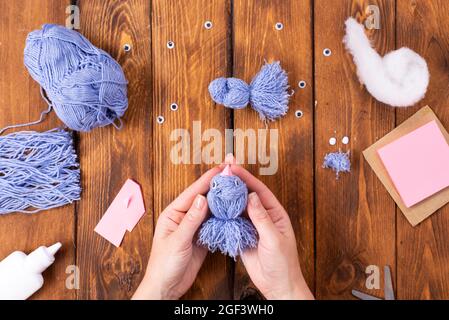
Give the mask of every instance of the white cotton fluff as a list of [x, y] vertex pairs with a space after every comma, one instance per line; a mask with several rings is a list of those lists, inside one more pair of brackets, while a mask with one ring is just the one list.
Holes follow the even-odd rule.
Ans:
[[346, 27], [346, 34], [343, 41], [347, 49], [352, 55], [357, 68], [357, 74], [361, 83], [365, 85], [368, 91], [376, 100], [395, 107], [406, 107], [414, 105], [424, 97], [429, 83], [429, 73], [426, 61], [419, 55], [411, 49], [404, 47], [389, 53], [382, 57], [374, 50], [369, 40], [364, 31], [364, 27], [353, 18], [348, 18], [345, 23]]

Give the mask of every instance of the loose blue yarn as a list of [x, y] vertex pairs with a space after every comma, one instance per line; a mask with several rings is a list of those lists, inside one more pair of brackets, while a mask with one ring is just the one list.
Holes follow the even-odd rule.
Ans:
[[343, 153], [339, 151], [340, 152], [330, 153], [325, 155], [324, 159], [323, 168], [329, 168], [336, 172], [337, 179], [339, 177], [339, 173], [342, 172], [350, 172], [351, 162], [350, 164], [349, 152]]
[[208, 89], [212, 99], [217, 103], [233, 109], [240, 109], [244, 108], [250, 103], [253, 108], [258, 112], [262, 120], [267, 120], [272, 121], [285, 115], [288, 110], [288, 104], [290, 96], [288, 92], [288, 79], [287, 74], [281, 67], [279, 62], [274, 62], [269, 64], [265, 64], [249, 85], [243, 80], [236, 78], [217, 78], [211, 82]]
[[[57, 115], [70, 129], [78, 131], [89, 131], [97, 127], [101, 127], [111, 124], [119, 128], [122, 124], [120, 119], [124, 114], [128, 106], [127, 95], [127, 82], [121, 67], [109, 54], [93, 45], [83, 36], [77, 32], [58, 25], [47, 24], [40, 30], [35, 30], [28, 35], [24, 52], [24, 62], [31, 75], [41, 86], [45, 91]], [[119, 126], [114, 123], [116, 119], [120, 122]]]
[[80, 172], [76, 154], [73, 144], [72, 133], [59, 129], [54, 129], [43, 133], [35, 132], [19, 132], [0, 137], [0, 215], [13, 212], [34, 213], [64, 205], [80, 199]]
[[241, 216], [247, 205], [248, 190], [244, 182], [236, 176], [223, 176], [219, 174], [212, 179], [210, 191], [208, 192], [207, 197], [209, 208], [212, 213], [212, 217], [202, 224], [199, 234], [198, 244], [208, 247], [207, 248], [214, 253], [217, 249], [223, 253], [235, 258], [246, 249], [256, 247], [257, 243], [257, 231], [249, 220]]

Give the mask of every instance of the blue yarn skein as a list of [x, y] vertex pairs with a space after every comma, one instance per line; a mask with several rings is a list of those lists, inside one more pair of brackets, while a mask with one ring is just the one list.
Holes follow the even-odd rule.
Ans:
[[216, 103], [232, 109], [240, 109], [245, 108], [249, 103], [259, 114], [261, 119], [272, 121], [283, 116], [287, 113], [289, 99], [291, 95], [287, 92], [289, 87], [287, 74], [281, 67], [279, 62], [274, 62], [269, 64], [265, 64], [253, 79], [249, 85], [243, 80], [236, 78], [218, 78], [212, 81], [208, 87], [211, 97]]
[[241, 216], [247, 205], [248, 190], [245, 183], [239, 177], [232, 175], [228, 165], [221, 174], [217, 175], [212, 179], [207, 197], [209, 208], [212, 214], [211, 218], [204, 222], [200, 230], [199, 235], [198, 244], [205, 246], [214, 253], [217, 249], [223, 253], [235, 258], [246, 249], [256, 247], [257, 243], [257, 231], [249, 220]]
[[[58, 25], [47, 24], [40, 30], [35, 30], [28, 35], [24, 52], [24, 62], [31, 75], [41, 86], [45, 91], [57, 115], [70, 129], [78, 131], [89, 131], [97, 127], [101, 127], [112, 124], [118, 128], [121, 128], [121, 119], [128, 107], [127, 94], [127, 82], [121, 67], [109, 54], [93, 45], [83, 36], [77, 32]], [[120, 122], [119, 126], [114, 123], [116, 119]]]
[[80, 199], [80, 171], [71, 133], [60, 129], [55, 129], [43, 133], [35, 132], [19, 132], [0, 137], [0, 215], [15, 212], [32, 213], [61, 206]]

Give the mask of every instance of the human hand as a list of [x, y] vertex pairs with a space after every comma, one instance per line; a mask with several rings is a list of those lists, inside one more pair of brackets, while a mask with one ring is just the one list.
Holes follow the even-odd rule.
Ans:
[[[288, 214], [268, 187], [246, 170], [238, 165], [233, 164], [231, 168], [232, 172], [243, 180], [251, 191], [247, 209], [249, 217], [257, 230], [259, 235], [259, 241], [256, 248], [244, 251], [241, 256], [244, 265], [251, 279], [255, 285], [267, 299], [315, 299], [305, 281], [300, 267], [294, 231]], [[227, 162], [234, 163], [231, 159]]]
[[211, 179], [222, 170], [219, 166], [208, 171], [189, 187], [160, 214], [155, 230], [150, 258], [145, 276], [134, 295], [132, 299], [177, 299], [187, 292], [193, 283], [207, 254], [207, 249], [196, 245], [194, 238], [195, 234], [207, 215], [208, 209], [207, 201], [203, 194], [207, 193]]

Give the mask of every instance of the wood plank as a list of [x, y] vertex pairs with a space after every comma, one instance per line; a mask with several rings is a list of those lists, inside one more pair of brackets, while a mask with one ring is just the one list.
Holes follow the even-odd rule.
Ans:
[[[66, 17], [65, 9], [69, 4], [69, 0], [55, 0], [43, 1], [37, 6], [35, 1], [31, 0], [10, 2], [2, 0], [0, 4], [0, 56], [2, 75], [0, 79], [0, 127], [13, 124], [24, 123], [38, 119], [41, 112], [48, 107], [41, 97], [38, 83], [32, 79], [23, 63], [23, 53], [26, 38], [29, 32], [40, 28], [45, 23], [53, 23], [64, 24]], [[66, 267], [75, 263], [74, 237], [75, 233], [75, 205], [70, 205], [32, 215], [20, 214], [12, 214], [0, 216], [0, 261], [14, 250], [29, 252], [42, 245], [50, 245], [59, 241], [64, 245], [57, 255], [55, 264], [44, 273], [45, 282], [44, 287], [32, 298], [39, 299], [70, 299], [75, 297], [75, 291], [66, 289], [65, 285], [66, 273]], [[43, 131], [62, 125], [53, 112], [42, 124], [30, 127], [22, 128], [14, 131], [28, 130]], [[12, 129], [4, 134], [12, 133]]]
[[[395, 39], [395, 2], [387, 0], [369, 1], [361, 0], [353, 1], [349, 0], [339, 1], [339, 5], [329, 6], [329, 2], [324, 0], [316, 0], [314, 9], [315, 33], [315, 97], [316, 101], [315, 116], [315, 168], [316, 224], [316, 294], [318, 299], [351, 299], [351, 289], [357, 289], [374, 295], [383, 296], [383, 290], [368, 290], [365, 285], [366, 277], [365, 270], [368, 265], [377, 265], [382, 271], [384, 265], [391, 265], [395, 279], [395, 204], [360, 153], [367, 147], [394, 128], [395, 122], [394, 109], [375, 101], [359, 83], [351, 56], [347, 53], [342, 42], [344, 34], [344, 22], [349, 16], [356, 17], [364, 16], [367, 5], [377, 5], [380, 10], [381, 26], [379, 30], [372, 30], [368, 33], [376, 49], [382, 54], [394, 49]], [[340, 150], [351, 152], [352, 173], [342, 175], [336, 181], [335, 173], [322, 167], [324, 154]], [[332, 136], [338, 140], [336, 146], [329, 146], [329, 140]], [[340, 142], [345, 135], [351, 139], [348, 145], [344, 145]], [[330, 57], [323, 56], [324, 48], [330, 48], [332, 52]]]
[[[152, 147], [151, 142], [152, 126], [151, 95], [150, 91], [151, 83], [150, 2], [145, 0], [137, 0], [121, 1], [105, 0], [88, 1], [80, 0], [81, 32], [95, 45], [110, 53], [122, 66], [129, 82], [128, 89], [129, 107], [123, 119], [123, 127], [120, 131], [112, 127], [98, 128], [88, 133], [80, 135], [80, 148], [82, 172], [83, 198], [79, 204], [78, 211], [77, 262], [80, 268], [81, 278], [78, 299], [127, 299], [131, 297], [144, 274], [149, 256], [153, 229], [152, 204], [152, 165], [151, 161]], [[116, 248], [94, 232], [94, 228], [128, 177], [141, 184], [147, 213], [131, 233], [127, 233], [120, 248]], [[131, 44], [131, 51], [125, 53], [124, 44]]]
[[[414, 50], [425, 58], [428, 64], [431, 77], [428, 91], [425, 99], [412, 108], [397, 109], [397, 122], [401, 123], [423, 106], [427, 104], [433, 109], [445, 127], [449, 129], [449, 92], [448, 88], [449, 78], [449, 2], [442, 0], [416, 1], [403, 0], [397, 0], [397, 7], [397, 35], [397, 48], [406, 46]], [[449, 236], [447, 232], [449, 225], [449, 207], [445, 206], [419, 225], [413, 228], [398, 209], [397, 228], [397, 266], [398, 270], [397, 279], [398, 298], [405, 299], [449, 299]]]
[[[210, 128], [219, 130], [223, 135], [224, 146], [224, 130], [229, 124], [229, 114], [222, 106], [215, 106], [208, 93], [207, 87], [214, 78], [229, 74], [228, 52], [230, 48], [229, 26], [230, 8], [229, 1], [185, 0], [154, 0], [153, 5], [152, 33], [153, 51], [153, 96], [154, 148], [153, 167], [156, 173], [154, 177], [155, 202], [154, 211], [156, 216], [187, 187], [199, 177], [205, 170], [211, 166], [201, 161], [201, 143], [194, 145], [194, 121], [200, 121], [201, 133]], [[197, 299], [226, 299], [231, 297], [231, 262], [220, 254], [208, 255], [197, 279], [186, 298]], [[171, 141], [171, 134], [177, 129], [186, 129], [189, 133], [192, 146], [188, 163], [175, 164], [170, 159], [171, 149], [179, 140]], [[156, 116], [163, 116], [166, 121], [160, 125], [156, 123]], [[169, 106], [175, 102], [180, 108], [176, 111], [171, 111]], [[212, 21], [212, 28], [207, 30], [204, 26], [205, 21]], [[174, 48], [170, 50], [167, 46], [168, 41], [174, 41]], [[224, 158], [224, 148], [220, 157], [218, 164]]]
[[[312, 14], [311, 1], [305, 0], [252, 1], [236, 0], [234, 4], [234, 76], [249, 82], [263, 65], [265, 60], [269, 62], [278, 60], [288, 73], [290, 86], [295, 92], [289, 104], [290, 110], [284, 118], [268, 124], [268, 129], [278, 130], [278, 150], [269, 151], [272, 157], [277, 151], [278, 159], [278, 170], [268, 175], [261, 175], [260, 168], [268, 167], [259, 161], [251, 165], [246, 154], [245, 167], [267, 184], [283, 205], [289, 214], [296, 233], [299, 256], [303, 272], [307, 282], [313, 291], [314, 283], [314, 239], [313, 186], [313, 101], [312, 36]], [[256, 112], [249, 107], [234, 112], [234, 128], [245, 130], [252, 129], [257, 130], [266, 128]], [[252, 295], [254, 288], [241, 262], [236, 266], [234, 297], [238, 299]], [[305, 89], [299, 89], [298, 84], [303, 79], [307, 84]], [[303, 118], [296, 118], [295, 113], [298, 109], [303, 112]], [[283, 29], [277, 30], [274, 25], [280, 21], [283, 25]], [[264, 142], [259, 139], [258, 144], [265, 147]], [[247, 144], [245, 151], [252, 148]]]

